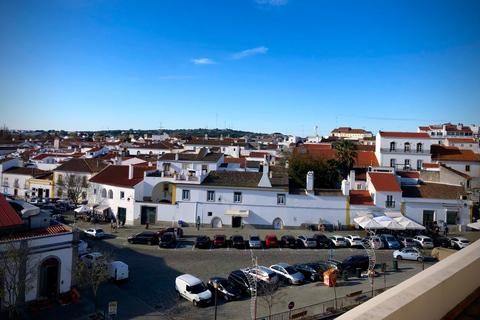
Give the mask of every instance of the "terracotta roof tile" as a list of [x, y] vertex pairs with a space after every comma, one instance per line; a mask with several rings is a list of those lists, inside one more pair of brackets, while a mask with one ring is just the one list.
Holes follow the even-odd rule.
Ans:
[[8, 202], [2, 194], [0, 194], [0, 231], [2, 227], [9, 227], [23, 225], [24, 223], [20, 216], [19, 216], [13, 208]]
[[402, 192], [402, 190], [399, 185], [394, 175], [390, 173], [369, 172], [367, 175], [374, 186], [374, 187], [376, 191], [395, 192]]
[[419, 179], [420, 177], [420, 172], [416, 171], [397, 171], [396, 174], [403, 178], [412, 178]]
[[480, 162], [479, 157], [471, 150], [460, 149], [456, 147], [448, 147], [441, 145], [432, 145], [431, 147], [432, 161], [455, 161], [476, 162]]
[[441, 166], [437, 163], [422, 163], [422, 168], [438, 168]]
[[369, 191], [359, 190], [351, 190], [350, 193], [350, 204], [353, 205], [363, 205], [374, 206], [374, 203], [370, 194]]
[[100, 159], [72, 159], [56, 168], [54, 171], [80, 172], [91, 173], [95, 173], [99, 172], [108, 166], [108, 163], [106, 163]]
[[416, 198], [439, 199], [448, 199], [459, 200], [461, 196], [466, 196], [467, 194], [463, 187], [461, 186], [450, 185], [435, 183], [422, 182], [419, 186], [403, 186], [402, 188], [403, 192], [402, 196], [408, 198]]
[[107, 167], [107, 168], [90, 179], [89, 182], [121, 187], [132, 188], [136, 185], [144, 180], [144, 172], [149, 171], [155, 170], [155, 167], [143, 166], [139, 166], [135, 165], [133, 168], [133, 178], [129, 180], [129, 165], [111, 165]]
[[28, 167], [12, 167], [2, 172], [5, 174], [11, 174], [28, 175], [34, 177], [36, 177], [50, 174], [52, 172], [48, 171], [42, 170], [36, 168]]
[[24, 239], [39, 237], [59, 234], [72, 232], [64, 225], [53, 225], [55, 226], [41, 227], [42, 228], [25, 229], [13, 231], [12, 233], [0, 235], [0, 241], [8, 241]]
[[379, 135], [383, 137], [396, 137], [415, 138], [430, 138], [429, 134], [424, 132], [379, 132]]

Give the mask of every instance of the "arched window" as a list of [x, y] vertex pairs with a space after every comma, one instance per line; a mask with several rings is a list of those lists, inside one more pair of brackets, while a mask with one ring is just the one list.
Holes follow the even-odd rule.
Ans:
[[404, 152], [410, 152], [410, 143], [408, 142], [407, 141], [404, 145]]
[[417, 153], [421, 153], [423, 148], [421, 143], [417, 143], [416, 148]]
[[394, 152], [396, 147], [396, 146], [395, 142], [391, 142], [390, 145], [390, 152]]
[[110, 190], [108, 192], [108, 197], [109, 199], [113, 199], [113, 192], [114, 191]]
[[101, 194], [102, 197], [105, 198], [106, 198], [107, 194], [106, 190], [107, 189], [103, 188]]

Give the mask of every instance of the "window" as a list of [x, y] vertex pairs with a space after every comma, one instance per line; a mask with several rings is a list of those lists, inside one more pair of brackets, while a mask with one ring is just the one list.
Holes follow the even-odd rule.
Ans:
[[208, 165], [206, 164], [202, 164], [201, 169], [203, 174], [204, 172], [205, 174], [208, 173]]
[[107, 189], [103, 188], [101, 193], [101, 197], [106, 198], [107, 194], [106, 190]]
[[423, 147], [421, 143], [417, 143], [416, 148], [416, 152], [418, 153], [422, 153], [422, 151]]
[[59, 174], [58, 179], [58, 183], [62, 183], [63, 181], [63, 175], [61, 174]]
[[62, 197], [63, 191], [62, 189], [58, 189], [57, 192], [57, 197]]
[[405, 159], [405, 168], [403, 169], [408, 169], [406, 170], [410, 169], [410, 159]]
[[88, 177], [84, 176], [82, 178], [82, 187], [85, 187], [83, 188], [87, 187], [87, 178]]
[[109, 199], [113, 199], [113, 192], [114, 191], [110, 190], [108, 192], [108, 197]]
[[122, 191], [120, 193], [120, 199], [124, 199], [125, 197], [125, 193], [126, 192]]
[[458, 211], [447, 211], [447, 224], [456, 224], [457, 212]]
[[390, 152], [394, 152], [395, 150], [395, 146], [396, 148], [395, 142], [391, 142], [390, 145]]
[[212, 216], [213, 214], [213, 212], [208, 212], [207, 214], [208, 216]]
[[97, 193], [97, 189], [93, 189], [93, 194], [96, 195]]
[[215, 201], [215, 192], [213, 191], [207, 191], [207, 201]]
[[182, 169], [184, 170], [188, 170], [188, 166], [189, 168], [188, 163], [182, 163]]
[[164, 192], [168, 192], [169, 190], [169, 184], [167, 183], [166, 182], [163, 186], [163, 190]]
[[87, 196], [86, 192], [82, 192], [82, 200], [86, 200]]
[[277, 194], [277, 205], [285, 205], [286, 200], [285, 195], [286, 194]]
[[234, 192], [234, 202], [238, 203], [242, 202], [242, 193], [240, 192]]
[[470, 165], [465, 165], [465, 170], [466, 172], [470, 172]]
[[395, 168], [396, 168], [396, 159], [390, 159], [390, 167]]
[[410, 143], [408, 142], [407, 141], [404, 145], [404, 152], [410, 152]]
[[387, 208], [391, 208], [395, 207], [395, 201], [393, 199], [393, 195], [387, 195], [386, 206]]
[[4, 187], [8, 187], [8, 178], [4, 178], [4, 184], [3, 185]]
[[183, 190], [182, 193], [182, 200], [189, 200], [190, 198], [190, 190]]
[[420, 171], [422, 166], [423, 161], [421, 160], [417, 160], [417, 170]]

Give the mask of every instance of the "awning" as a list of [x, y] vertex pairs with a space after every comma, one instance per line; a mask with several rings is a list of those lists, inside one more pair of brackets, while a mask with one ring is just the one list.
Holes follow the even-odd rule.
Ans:
[[385, 216], [392, 218], [401, 217], [403, 217], [403, 214], [400, 212], [384, 212]]
[[94, 210], [97, 211], [103, 212], [105, 209], [109, 209], [111, 207], [107, 206], [100, 206], [100, 205], [96, 207], [95, 206]]
[[369, 229], [384, 229], [384, 225], [383, 227], [381, 224], [370, 218], [366, 217], [367, 218], [355, 218], [354, 221], [360, 225], [360, 226], [366, 230]]
[[241, 217], [249, 217], [249, 210], [235, 209], [225, 209], [225, 215], [229, 215]]
[[419, 224], [414, 221], [403, 216], [401, 217], [397, 217], [393, 219], [403, 226], [408, 230], [421, 230], [425, 229], [425, 227]]
[[469, 227], [475, 229], [480, 229], [480, 222], [474, 222], [476, 223], [470, 223], [466, 225]]
[[406, 228], [398, 222], [395, 220], [386, 216], [381, 216], [379, 217], [375, 217], [374, 220], [382, 225], [385, 229], [396, 230], [405, 230]]

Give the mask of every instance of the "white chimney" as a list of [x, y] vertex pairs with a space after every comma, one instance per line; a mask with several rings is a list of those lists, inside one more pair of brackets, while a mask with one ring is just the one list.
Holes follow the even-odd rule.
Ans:
[[122, 165], [122, 159], [121, 155], [117, 155], [116, 162], [117, 165]]
[[129, 177], [128, 177], [130, 180], [133, 179], [133, 172], [134, 168], [133, 164], [130, 164], [129, 167]]
[[356, 177], [355, 172], [356, 171], [352, 170], [350, 171], [349, 180], [350, 184], [353, 188], [355, 185]]
[[307, 174], [306, 181], [306, 186], [307, 192], [312, 191], [313, 191], [314, 183], [314, 173], [313, 171], [309, 171]]
[[342, 183], [342, 192], [345, 196], [349, 196], [350, 194], [350, 182], [346, 180], [343, 180]]
[[260, 181], [258, 185], [260, 187], [272, 187], [270, 180], [268, 176], [269, 170], [269, 166], [267, 165], [263, 165], [263, 173]]
[[175, 153], [175, 160], [178, 161], [179, 159], [179, 154], [177, 153]]

